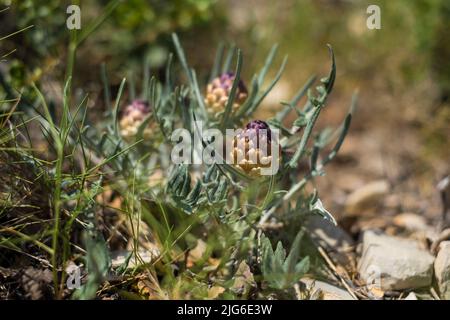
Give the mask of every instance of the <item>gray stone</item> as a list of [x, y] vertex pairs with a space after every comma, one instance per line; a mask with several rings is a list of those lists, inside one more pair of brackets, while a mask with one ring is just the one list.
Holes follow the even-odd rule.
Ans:
[[358, 264], [358, 270], [361, 277], [367, 284], [378, 284], [383, 291], [411, 289], [430, 286], [432, 281], [434, 257], [427, 251], [420, 249], [417, 243], [412, 240], [403, 239], [375, 233], [374, 231], [367, 231], [363, 233], [362, 256]]
[[381, 203], [384, 198], [389, 192], [389, 185], [387, 181], [381, 180], [372, 182], [356, 190], [347, 197], [345, 204], [345, 210], [348, 215], [355, 215], [359, 214], [364, 211], [371, 208], [376, 207], [377, 204]]
[[438, 253], [434, 265], [435, 276], [439, 287], [440, 294], [442, 299], [450, 300], [450, 241], [441, 242]]
[[349, 292], [344, 289], [328, 283], [321, 281], [304, 278], [300, 281], [305, 284], [307, 288], [310, 292], [311, 296], [315, 296], [319, 295], [323, 300], [355, 300], [349, 293]]
[[309, 232], [312, 239], [318, 244], [323, 247], [332, 258], [335, 261], [339, 264], [348, 268], [354, 270], [356, 258], [354, 254], [354, 248], [355, 244], [353, 240], [343, 229], [320, 216], [315, 215], [308, 218], [305, 225], [306, 228]]

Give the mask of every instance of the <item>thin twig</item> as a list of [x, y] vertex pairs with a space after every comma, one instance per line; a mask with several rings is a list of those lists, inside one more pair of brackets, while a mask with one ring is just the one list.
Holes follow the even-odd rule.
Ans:
[[340, 280], [346, 289], [352, 297], [356, 300], [358, 300], [357, 296], [355, 295], [353, 291], [348, 285], [344, 279], [337, 270], [336, 266], [335, 265], [330, 258], [323, 248], [319, 245], [318, 246], [318, 250], [329, 266], [335, 274]]
[[434, 288], [432, 287], [431, 286], [430, 292], [434, 299], [437, 300], [441, 300], [439, 296], [437, 294]]

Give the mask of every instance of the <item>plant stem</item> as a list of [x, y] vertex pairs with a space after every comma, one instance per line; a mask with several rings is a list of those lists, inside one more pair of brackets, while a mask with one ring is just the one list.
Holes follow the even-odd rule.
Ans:
[[57, 158], [55, 176], [55, 188], [53, 197], [54, 213], [54, 225], [52, 242], [53, 256], [52, 254], [53, 275], [55, 295], [58, 300], [60, 298], [60, 294], [58, 282], [58, 253], [57, 255], [60, 221], [61, 199], [62, 169], [62, 165], [64, 158], [63, 147], [61, 143], [57, 143]]
[[280, 203], [283, 203], [290, 200], [291, 197], [299, 190], [304, 186], [311, 176], [312, 175], [309, 175], [305, 177], [300, 181], [289, 189], [289, 191], [283, 196], [282, 201], [280, 201], [269, 209], [263, 212], [263, 214], [258, 224], [260, 226], [265, 223], [268, 219], [275, 211]]

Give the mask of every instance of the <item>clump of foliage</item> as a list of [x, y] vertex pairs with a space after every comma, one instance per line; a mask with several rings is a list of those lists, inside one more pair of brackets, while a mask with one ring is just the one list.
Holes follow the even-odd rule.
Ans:
[[[209, 78], [209, 82], [226, 73], [228, 84], [222, 112], [208, 113], [204, 95], [208, 90], [188, 63], [177, 35], [172, 35], [176, 56], [169, 55], [164, 75], [159, 78], [151, 76], [149, 65], [144, 61], [141, 82], [122, 82], [113, 99], [105, 65], [101, 70], [106, 111], [101, 122], [91, 122], [88, 107], [89, 95], [73, 95], [72, 68], [68, 68], [61, 105], [55, 106], [38, 86], [34, 84], [32, 98], [17, 96], [1, 102], [8, 111], [0, 116], [0, 154], [2, 178], [0, 222], [0, 266], [13, 269], [19, 256], [31, 267], [52, 271], [52, 281], [42, 279], [38, 282], [55, 298], [91, 299], [98, 297], [168, 299], [229, 298], [233, 299], [296, 298], [294, 287], [300, 278], [310, 272], [310, 259], [302, 249], [303, 238], [302, 221], [306, 215], [319, 214], [334, 224], [334, 219], [321, 203], [316, 190], [311, 195], [305, 188], [311, 179], [324, 174], [324, 167], [336, 156], [349, 128], [352, 116], [351, 109], [339, 129], [315, 131], [315, 125], [335, 82], [336, 68], [333, 52], [329, 47], [332, 60], [330, 73], [313, 89], [316, 78], [312, 77], [284, 106], [274, 118], [259, 122], [280, 130], [282, 155], [279, 172], [271, 176], [252, 176], [230, 164], [176, 165], [167, 160], [174, 145], [170, 135], [176, 128], [185, 128], [193, 135], [197, 129], [193, 120], [202, 120], [208, 128], [243, 128], [280, 78], [287, 61], [286, 57], [273, 79], [266, 79], [277, 50], [273, 47], [260, 71], [253, 76], [245, 96], [235, 94], [244, 91], [241, 76], [243, 61], [240, 49], [220, 46]], [[75, 289], [67, 286], [78, 265], [81, 277], [81, 287]], [[21, 101], [27, 101], [27, 112], [16, 112], [15, 107]], [[286, 126], [285, 119], [290, 112], [296, 115], [295, 121]], [[15, 292], [18, 297], [31, 297], [22, 289]], [[20, 285], [12, 275], [8, 286]]]

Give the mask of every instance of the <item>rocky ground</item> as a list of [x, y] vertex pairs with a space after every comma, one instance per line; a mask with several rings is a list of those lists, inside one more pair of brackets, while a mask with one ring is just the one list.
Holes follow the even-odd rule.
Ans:
[[[375, 181], [355, 190], [347, 196], [344, 205], [346, 216], [340, 218], [341, 223], [335, 226], [318, 218], [313, 218], [308, 221], [307, 227], [310, 231], [328, 265], [334, 272], [334, 281], [329, 282], [305, 280], [304, 284], [310, 287], [316, 294], [320, 293], [324, 299], [450, 299], [450, 230], [444, 216], [434, 221], [422, 215], [409, 212], [387, 215], [385, 210], [389, 207], [392, 195], [386, 181]], [[437, 187], [441, 194], [444, 210], [448, 208], [450, 186], [448, 176]], [[360, 213], [376, 207], [380, 215], [374, 214], [361, 215]]]

